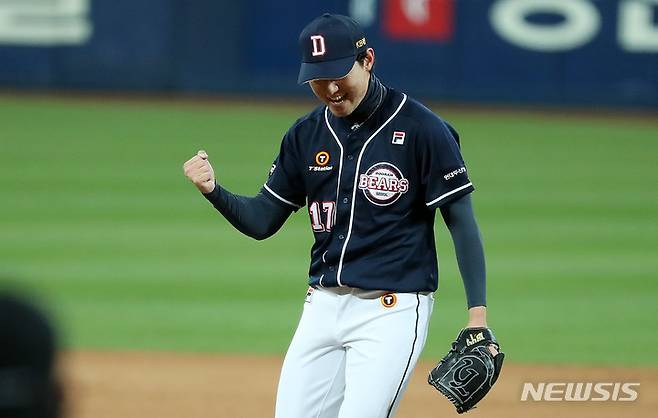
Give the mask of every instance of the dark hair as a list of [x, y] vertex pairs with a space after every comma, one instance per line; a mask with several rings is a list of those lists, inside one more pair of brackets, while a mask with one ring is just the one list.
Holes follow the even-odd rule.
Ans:
[[356, 56], [356, 61], [360, 63], [363, 67], [365, 59], [367, 56], [367, 51], [363, 51]]

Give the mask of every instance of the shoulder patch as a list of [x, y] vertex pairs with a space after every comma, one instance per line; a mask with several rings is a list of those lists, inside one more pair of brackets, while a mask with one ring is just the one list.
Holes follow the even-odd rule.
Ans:
[[459, 168], [452, 171], [448, 173], [443, 176], [444, 180], [449, 180], [459, 175], [460, 174], [466, 173], [466, 168], [462, 166], [462, 167]]

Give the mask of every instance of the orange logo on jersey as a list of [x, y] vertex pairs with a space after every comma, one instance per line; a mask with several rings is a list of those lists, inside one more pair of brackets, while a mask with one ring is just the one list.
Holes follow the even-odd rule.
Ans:
[[315, 161], [318, 166], [325, 166], [329, 163], [330, 157], [328, 152], [324, 151], [321, 151], [317, 153], [315, 157]]
[[397, 297], [394, 293], [390, 293], [381, 296], [380, 300], [383, 306], [387, 308], [391, 308], [395, 306], [397, 301]]

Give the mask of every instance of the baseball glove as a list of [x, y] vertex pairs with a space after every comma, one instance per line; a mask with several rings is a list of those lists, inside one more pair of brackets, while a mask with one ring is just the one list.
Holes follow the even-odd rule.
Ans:
[[[500, 347], [490, 329], [486, 328], [466, 328], [460, 332], [451, 349], [430, 373], [428, 379], [429, 384], [433, 386], [449, 399], [455, 406], [458, 413], [464, 413], [475, 407], [478, 402], [485, 397], [496, 381], [502, 368], [504, 353], [500, 352]], [[494, 356], [488, 347], [493, 345], [499, 353]]]

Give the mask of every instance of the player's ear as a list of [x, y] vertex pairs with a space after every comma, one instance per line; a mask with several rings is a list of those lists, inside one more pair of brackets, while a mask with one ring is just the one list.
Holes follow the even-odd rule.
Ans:
[[372, 48], [367, 48], [366, 53], [366, 55], [364, 61], [364, 68], [368, 71], [372, 71], [373, 67], [374, 67], [375, 57], [374, 49]]

